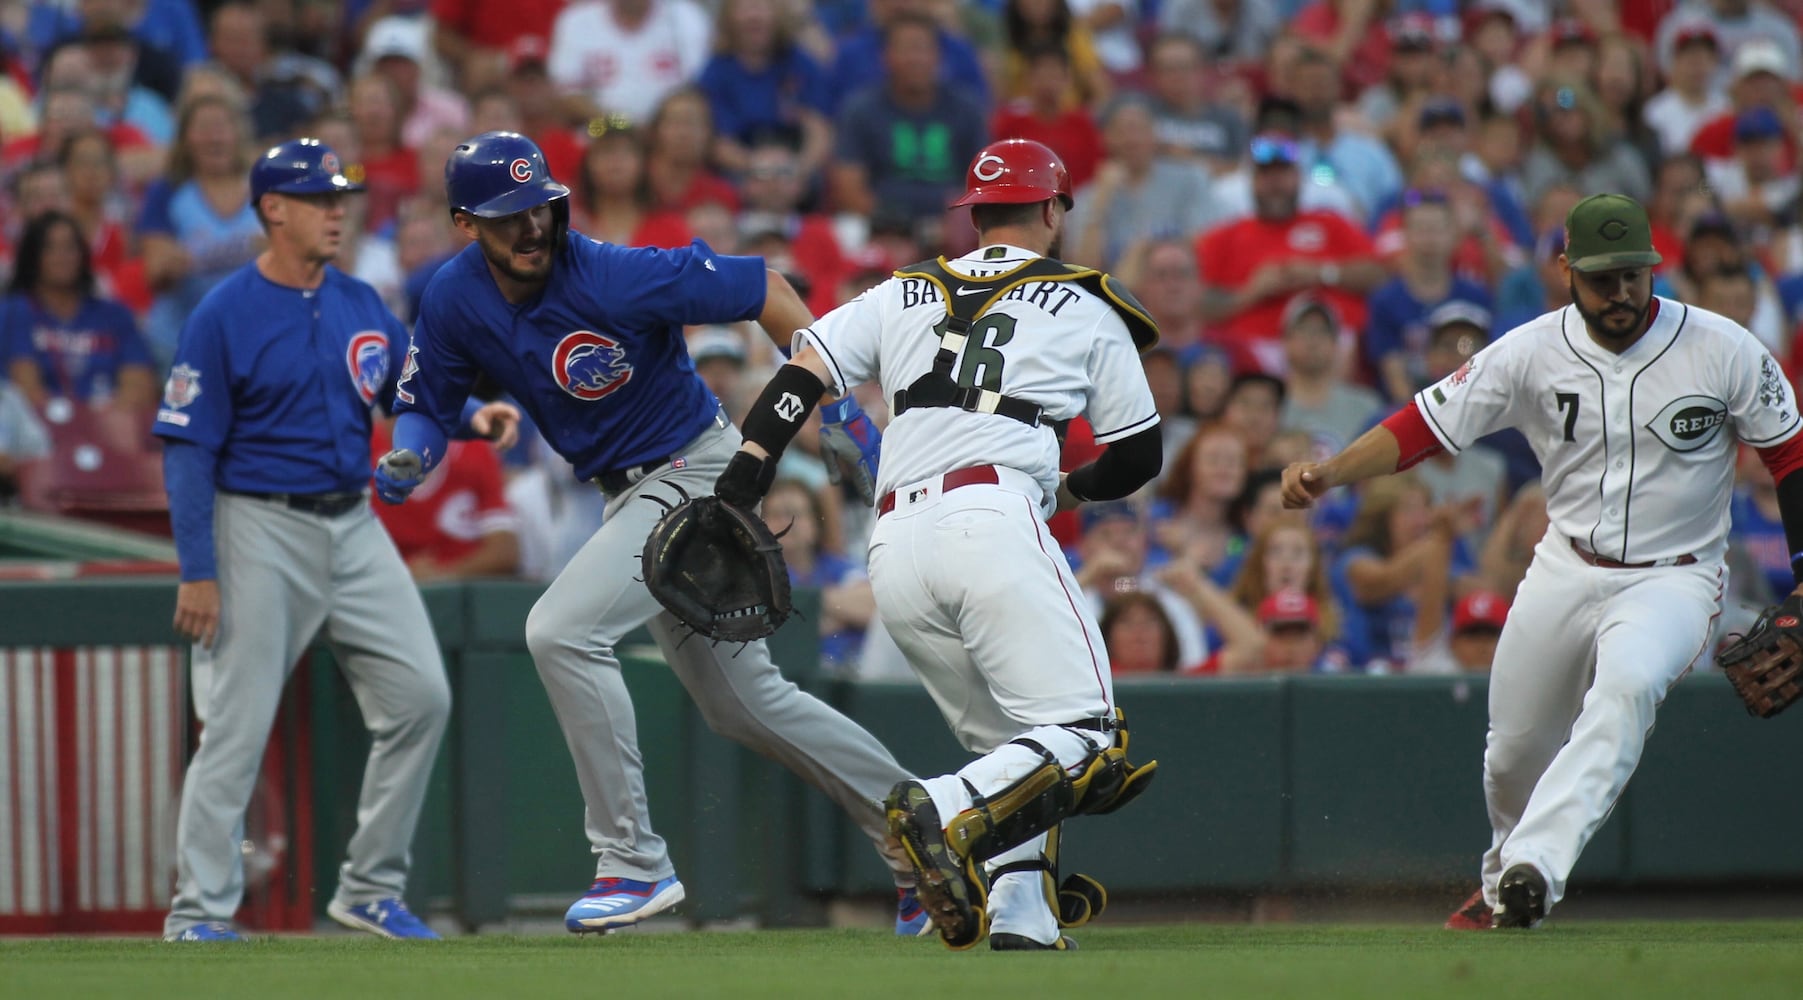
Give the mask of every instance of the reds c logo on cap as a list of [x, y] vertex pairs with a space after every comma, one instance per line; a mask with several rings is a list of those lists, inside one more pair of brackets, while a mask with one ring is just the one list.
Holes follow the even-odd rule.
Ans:
[[972, 167], [972, 174], [979, 180], [986, 182], [993, 181], [1001, 177], [1005, 169], [1005, 161], [999, 156], [993, 153], [984, 153]]
[[616, 340], [591, 331], [576, 331], [564, 337], [555, 348], [552, 361], [554, 377], [565, 391], [576, 398], [591, 401], [598, 400], [614, 392], [629, 381], [633, 372], [632, 365], [625, 362], [625, 350]]
[[516, 182], [523, 183], [532, 179], [532, 164], [527, 158], [515, 158], [509, 165], [509, 173]]

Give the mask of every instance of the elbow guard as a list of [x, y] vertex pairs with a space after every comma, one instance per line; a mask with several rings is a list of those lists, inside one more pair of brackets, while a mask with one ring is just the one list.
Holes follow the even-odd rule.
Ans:
[[1119, 499], [1128, 496], [1156, 477], [1162, 469], [1163, 449], [1161, 427], [1156, 425], [1113, 443], [1093, 462], [1070, 473], [1066, 485], [1073, 495], [1084, 501], [1102, 501]]

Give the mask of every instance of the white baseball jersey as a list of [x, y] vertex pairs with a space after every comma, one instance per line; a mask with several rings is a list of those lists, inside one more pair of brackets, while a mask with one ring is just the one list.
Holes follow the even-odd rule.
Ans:
[[1511, 425], [1523, 432], [1540, 460], [1552, 528], [1606, 558], [1633, 563], [1712, 553], [1725, 543], [1737, 441], [1765, 449], [1797, 434], [1800, 418], [1794, 391], [1771, 354], [1745, 329], [1724, 316], [1656, 297], [1657, 312], [1647, 333], [1620, 356], [1593, 342], [1577, 309], [1568, 306], [1524, 324], [1484, 348], [1465, 365], [1414, 398], [1440, 444], [1455, 454], [1480, 436]]
[[[1042, 406], [1042, 423], [1036, 428], [1010, 418], [947, 407], [913, 408], [895, 418], [885, 430], [877, 489], [879, 495], [906, 484], [972, 465], [991, 464], [1028, 473], [1039, 483], [1049, 504], [1059, 479], [1059, 444], [1049, 423], [1087, 415], [1098, 443], [1105, 444], [1157, 425], [1159, 418], [1137, 351], [1124, 322], [1109, 303], [1070, 281], [1029, 281], [1017, 287], [974, 322], [952, 377], [961, 386], [980, 386]], [[798, 335], [796, 349], [811, 345], [827, 360], [837, 393], [874, 378], [888, 399], [931, 370], [948, 313], [935, 285], [924, 278], [891, 278], [824, 316]], [[1039, 256], [1016, 247], [997, 244], [947, 262], [954, 276], [988, 277], [1019, 267]]]

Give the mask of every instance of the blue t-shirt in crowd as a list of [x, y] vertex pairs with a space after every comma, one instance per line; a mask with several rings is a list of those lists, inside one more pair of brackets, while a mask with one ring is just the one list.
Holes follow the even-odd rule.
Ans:
[[[881, 32], [872, 25], [844, 39], [839, 45], [831, 76], [831, 100], [840, 103], [868, 87], [881, 85], [885, 78]], [[990, 102], [989, 86], [975, 49], [970, 42], [942, 30], [939, 34], [940, 50], [940, 81], [951, 86], [984, 109]]]
[[190, 270], [184, 278], [157, 297], [147, 318], [146, 331], [152, 349], [162, 360], [173, 356], [183, 325], [209, 290], [255, 256], [263, 232], [248, 198], [231, 216], [221, 218], [207, 201], [197, 183], [191, 180], [173, 186], [164, 181], [154, 182], [147, 191], [138, 227], [140, 233], [157, 233], [174, 239], [190, 256]]
[[121, 369], [132, 364], [155, 368], [150, 352], [131, 312], [119, 303], [95, 297], [85, 299], [74, 316], [66, 320], [47, 311], [29, 294], [15, 293], [0, 303], [0, 355], [9, 363], [22, 358], [33, 362], [49, 394], [94, 404], [102, 404], [114, 395]]
[[[1374, 660], [1386, 660], [1392, 670], [1406, 660], [1413, 640], [1416, 611], [1415, 601], [1404, 591], [1378, 604], [1361, 604], [1355, 600], [1347, 572], [1350, 562], [1362, 558], [1381, 558], [1380, 554], [1368, 547], [1356, 546], [1343, 551], [1330, 568], [1330, 584], [1343, 614], [1341, 640], [1356, 671], [1370, 670]], [[1475, 561], [1464, 539], [1454, 542], [1450, 564], [1452, 578], [1475, 573]]]
[[1460, 300], [1491, 308], [1492, 298], [1487, 287], [1455, 275], [1447, 295], [1433, 302], [1424, 302], [1416, 298], [1401, 278], [1393, 278], [1374, 291], [1369, 298], [1369, 313], [1364, 343], [1367, 361], [1375, 372], [1379, 370], [1382, 359], [1399, 351], [1406, 358], [1410, 378], [1418, 384], [1427, 384], [1425, 356], [1429, 335], [1425, 320], [1434, 309], [1448, 301]]
[[[791, 586], [823, 589], [845, 583], [856, 575], [855, 567], [848, 559], [825, 552], [818, 554], [812, 571], [804, 575], [798, 573], [793, 565], [788, 565]], [[858, 655], [864, 643], [864, 629], [843, 628], [832, 633], [820, 636], [820, 658], [822, 668], [830, 672], [846, 669]]]
[[747, 143], [761, 134], [784, 132], [799, 135], [801, 112], [811, 111], [830, 116], [834, 103], [825, 71], [810, 55], [793, 46], [761, 70], [751, 71], [734, 55], [723, 52], [712, 57], [701, 72], [698, 83], [709, 101], [717, 134]]
[[1731, 536], [1742, 544], [1759, 571], [1764, 585], [1770, 588], [1770, 594], [1761, 596], [1761, 602], [1778, 600], [1789, 593], [1796, 586], [1790, 563], [1790, 551], [1781, 519], [1767, 517], [1760, 509], [1749, 492], [1744, 489], [1735, 489], [1730, 502]]

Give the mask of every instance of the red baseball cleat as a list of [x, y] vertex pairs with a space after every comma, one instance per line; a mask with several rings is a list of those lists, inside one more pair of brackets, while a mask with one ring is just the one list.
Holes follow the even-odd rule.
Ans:
[[1481, 886], [1464, 904], [1447, 919], [1444, 928], [1454, 930], [1490, 930], [1493, 925], [1493, 913], [1491, 907], [1486, 903]]

